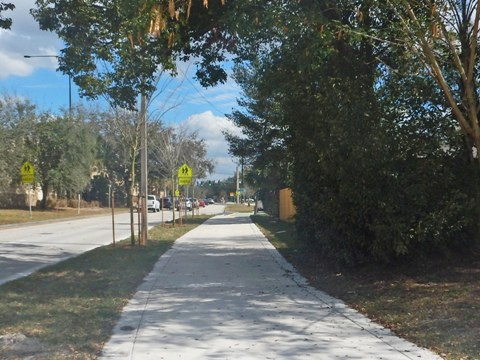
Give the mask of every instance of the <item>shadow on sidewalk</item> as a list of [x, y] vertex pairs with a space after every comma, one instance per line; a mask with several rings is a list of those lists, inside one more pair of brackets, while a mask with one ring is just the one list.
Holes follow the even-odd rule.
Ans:
[[250, 217], [248, 216], [236, 217], [231, 217], [228, 216], [224, 217], [217, 217], [210, 219], [206, 222], [205, 221], [205, 225], [223, 225], [242, 224], [246, 224], [251, 223]]

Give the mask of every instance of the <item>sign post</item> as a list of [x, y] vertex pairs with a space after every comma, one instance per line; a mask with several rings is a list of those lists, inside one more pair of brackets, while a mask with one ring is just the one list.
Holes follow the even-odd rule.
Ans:
[[28, 188], [29, 208], [30, 218], [32, 218], [32, 210], [31, 199], [33, 187], [34, 177], [34, 167], [27, 161], [25, 161], [22, 165], [20, 169], [20, 172], [23, 184], [29, 184]]
[[[192, 170], [185, 162], [178, 170], [177, 174], [178, 180], [178, 185], [182, 186], [183, 185], [190, 185], [192, 182], [193, 171]], [[180, 225], [182, 222], [181, 211], [180, 198], [179, 200], [179, 207]], [[185, 212], [187, 211], [185, 206]], [[188, 197], [188, 193], [187, 191], [187, 195]]]

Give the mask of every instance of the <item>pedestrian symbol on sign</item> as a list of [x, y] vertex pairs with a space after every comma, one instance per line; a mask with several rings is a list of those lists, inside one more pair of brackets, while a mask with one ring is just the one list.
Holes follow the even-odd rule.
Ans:
[[192, 179], [193, 173], [191, 168], [185, 163], [178, 170], [178, 175], [179, 185], [190, 185], [192, 181]]
[[33, 183], [34, 179], [34, 167], [27, 161], [25, 161], [22, 165], [20, 171], [23, 183]]
[[21, 174], [24, 175], [33, 175], [33, 167], [27, 160], [22, 166], [21, 170]]

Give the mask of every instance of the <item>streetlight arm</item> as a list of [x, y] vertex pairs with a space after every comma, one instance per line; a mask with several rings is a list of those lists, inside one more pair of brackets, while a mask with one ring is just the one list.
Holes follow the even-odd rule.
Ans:
[[26, 58], [30, 58], [45, 57], [53, 57], [57, 58], [60, 56], [56, 55], [25, 55], [22, 57]]

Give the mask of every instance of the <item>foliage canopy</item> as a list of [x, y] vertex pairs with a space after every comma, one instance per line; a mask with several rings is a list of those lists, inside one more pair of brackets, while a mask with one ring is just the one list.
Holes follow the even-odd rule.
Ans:
[[349, 263], [358, 263], [372, 260], [391, 261], [412, 253], [424, 254], [473, 245], [479, 237], [480, 193], [478, 174], [480, 139], [477, 45], [480, 8], [477, 1], [360, 1], [346, 0], [324, 1], [193, 1], [150, 0], [120, 1], [84, 1], [77, 7], [74, 0], [37, 0], [37, 9], [32, 12], [43, 29], [57, 32], [66, 45], [61, 58], [61, 69], [71, 74], [86, 96], [108, 95], [115, 105], [133, 109], [138, 94], [150, 93], [154, 87], [153, 78], [159, 67], [174, 72], [176, 59], [196, 58], [198, 67], [197, 77], [204, 86], [226, 80], [221, 61], [233, 57], [236, 62], [235, 77], [243, 89], [242, 108], [229, 116], [244, 132], [243, 137], [227, 136], [232, 154], [249, 164], [252, 182], [273, 199], [279, 187], [292, 186], [297, 208], [297, 227], [303, 238], [319, 252]]

